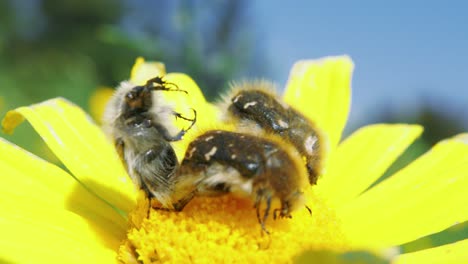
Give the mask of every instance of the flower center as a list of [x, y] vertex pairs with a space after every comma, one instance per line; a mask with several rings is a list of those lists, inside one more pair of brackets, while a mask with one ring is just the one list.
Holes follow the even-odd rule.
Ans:
[[257, 262], [261, 263], [274, 262], [287, 262], [305, 250], [331, 250], [342, 251], [349, 248], [349, 244], [345, 240], [340, 228], [340, 223], [335, 214], [334, 209], [327, 206], [325, 201], [310, 192], [306, 192], [307, 204], [312, 210], [312, 216], [305, 207], [298, 209], [292, 213], [292, 219], [280, 219], [274, 220], [271, 216], [266, 222], [266, 228], [270, 231], [270, 235], [263, 232], [256, 218], [256, 213], [250, 200], [234, 197], [229, 195], [221, 197], [200, 197], [193, 200], [184, 208], [183, 212], [172, 212], [159, 210], [151, 208], [148, 214], [149, 203], [146, 198], [140, 198], [138, 207], [130, 216], [130, 220], [133, 224], [127, 235], [127, 239], [121, 246], [119, 252], [119, 260], [125, 263], [135, 263], [139, 261], [146, 263], [151, 263], [156, 261], [181, 263], [187, 261], [220, 263], [228, 259], [246, 263]]

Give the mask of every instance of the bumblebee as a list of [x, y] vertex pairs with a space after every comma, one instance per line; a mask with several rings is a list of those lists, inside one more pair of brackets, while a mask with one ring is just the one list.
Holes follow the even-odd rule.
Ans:
[[[299, 154], [293, 147], [281, 144], [280, 140], [273, 136], [266, 135], [261, 137], [255, 135], [221, 130], [211, 130], [204, 133], [191, 142], [187, 149], [186, 154], [177, 173], [174, 177], [173, 209], [182, 210], [187, 203], [195, 196], [207, 196], [231, 193], [249, 197], [253, 200], [259, 222], [264, 232], [269, 233], [265, 227], [265, 222], [272, 210], [274, 219], [286, 217], [291, 218], [291, 211], [304, 204], [303, 189], [307, 184], [307, 174]], [[279, 208], [271, 209], [273, 200], [279, 201]], [[261, 214], [261, 209], [265, 210]]]
[[[172, 105], [164, 101], [160, 93], [173, 91], [187, 93], [179, 89], [176, 84], [166, 82], [160, 77], [156, 77], [147, 81], [145, 85], [136, 86], [128, 82], [122, 82], [114, 95], [107, 105], [104, 116], [104, 128], [114, 142], [117, 151], [134, 183], [166, 206], [170, 205], [171, 186], [170, 179], [176, 172], [179, 165], [175, 152], [169, 142], [181, 140], [185, 133], [196, 123], [196, 110], [193, 118], [187, 118], [174, 111]], [[191, 123], [187, 129], [178, 130], [171, 121], [173, 117], [189, 121]]]
[[315, 125], [303, 115], [292, 107], [283, 102], [274, 92], [274, 84], [264, 81], [257, 81], [255, 82], [246, 82], [239, 85], [235, 85], [232, 91], [225, 99], [226, 102], [221, 106], [225, 112], [224, 121], [228, 123], [236, 123], [239, 130], [251, 130], [254, 128], [265, 131], [266, 133], [278, 135], [285, 141], [295, 147], [302, 156], [309, 175], [309, 180], [310, 184], [316, 184], [317, 180], [323, 169], [323, 153], [325, 150], [322, 133]]

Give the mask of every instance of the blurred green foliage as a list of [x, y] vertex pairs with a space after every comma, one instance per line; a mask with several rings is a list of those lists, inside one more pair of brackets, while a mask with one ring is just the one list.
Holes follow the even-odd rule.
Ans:
[[[27, 105], [58, 96], [64, 97], [87, 109], [90, 96], [98, 86], [115, 86], [127, 77], [136, 57], [142, 56], [149, 60], [157, 60], [166, 63], [166, 68], [171, 72], [179, 71], [189, 74], [204, 91], [208, 98], [213, 98], [220, 90], [225, 89], [230, 81], [249, 69], [250, 63], [253, 59], [251, 45], [252, 34], [248, 26], [249, 19], [246, 13], [245, 1], [198, 1], [194, 0], [158, 1], [104, 0], [100, 1], [84, 0], [32, 0], [18, 1], [9, 0], [0, 2], [0, 115], [4, 116], [6, 111], [22, 105]], [[30, 136], [28, 125], [24, 125], [11, 137], [7, 135], [8, 139], [42, 156], [44, 148], [38, 139]]]
[[[461, 121], [461, 117], [455, 115], [456, 113], [445, 112], [435, 106], [445, 104], [436, 99], [437, 104], [427, 101], [422, 105], [417, 113], [412, 115], [407, 113], [403, 115], [387, 110], [382, 112], [374, 122], [419, 124], [424, 127], [424, 131], [421, 137], [414, 142], [394, 163], [378, 181], [368, 188], [371, 188], [410, 163], [430, 149], [433, 145], [442, 140], [467, 131], [467, 129]], [[428, 247], [439, 246], [468, 238], [468, 221], [461, 223], [454, 223], [454, 226], [440, 232], [407, 243], [401, 246], [402, 252], [406, 253], [424, 249]], [[457, 208], [452, 209], [457, 211]]]
[[363, 251], [354, 251], [348, 252], [343, 254], [330, 251], [306, 251], [299, 256], [295, 259], [294, 263], [301, 264], [314, 264], [312, 263], [321, 264], [381, 264], [385, 264], [390, 263], [389, 261], [373, 254], [369, 252]]

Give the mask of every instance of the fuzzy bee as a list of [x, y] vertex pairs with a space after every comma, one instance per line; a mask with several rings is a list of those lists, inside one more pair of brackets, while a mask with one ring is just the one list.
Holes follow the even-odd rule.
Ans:
[[[176, 172], [179, 164], [174, 150], [169, 142], [181, 140], [185, 133], [196, 123], [196, 113], [194, 109], [194, 118], [187, 118], [174, 111], [171, 104], [163, 100], [161, 93], [174, 91], [187, 93], [180, 89], [174, 84], [165, 82], [162, 78], [156, 77], [147, 81], [145, 85], [136, 86], [128, 82], [122, 82], [113, 97], [108, 103], [104, 116], [104, 128], [113, 140], [117, 151], [134, 183], [165, 205], [170, 205], [171, 179]], [[171, 119], [175, 117], [191, 122], [188, 128], [180, 130], [176, 128]]]
[[264, 81], [256, 81], [254, 82], [246, 82], [239, 85], [235, 85], [231, 93], [225, 97], [225, 101], [221, 106], [225, 114], [224, 121], [228, 123], [236, 123], [239, 130], [262, 130], [270, 134], [274, 134], [279, 136], [285, 141], [295, 147], [302, 156], [309, 175], [309, 180], [310, 184], [316, 184], [317, 180], [323, 169], [322, 158], [324, 154], [325, 148], [321, 131], [309, 120], [303, 115], [292, 107], [283, 102], [274, 92], [274, 84]]
[[[180, 168], [174, 176], [174, 200], [173, 209], [182, 210], [187, 203], [195, 196], [208, 196], [232, 193], [248, 197], [253, 200], [259, 222], [263, 230], [268, 233], [265, 227], [265, 222], [271, 210], [275, 219], [279, 217], [291, 217], [291, 211], [304, 204], [303, 191], [307, 184], [307, 174], [299, 154], [293, 147], [283, 144], [277, 137], [269, 135], [260, 136], [246, 133], [242, 133], [223, 130], [209, 130], [193, 140], [188, 147]], [[272, 204], [279, 204], [279, 208], [272, 208]]]
[[[305, 204], [302, 193], [309, 183], [315, 184], [322, 169], [322, 157], [323, 153], [322, 138], [319, 130], [314, 127], [313, 123], [297, 111], [280, 100], [273, 92], [273, 84], [266, 82], [251, 82], [236, 86], [220, 105], [223, 115], [222, 119], [227, 124], [235, 125], [234, 131], [213, 130], [205, 132], [190, 143], [178, 173], [174, 176], [175, 180], [174, 187], [175, 192], [173, 208], [180, 211], [194, 196], [207, 195], [218, 195], [228, 193], [235, 193], [248, 196], [253, 200], [259, 222], [266, 233], [265, 222], [271, 209], [274, 217], [290, 217], [293, 210]], [[272, 200], [279, 200], [279, 207], [272, 209]], [[261, 208], [265, 209], [261, 215]]]
[[[307, 136], [316, 136], [310, 126], [302, 124], [307, 122], [302, 116], [283, 105], [266, 93], [257, 97], [250, 95], [251, 90], [242, 90], [233, 97], [231, 106], [227, 107], [226, 114], [230, 119], [242, 124], [232, 131], [218, 129], [201, 132], [190, 141], [180, 165], [170, 142], [178, 140], [195, 124], [196, 118], [186, 118], [175, 112], [171, 106], [161, 99], [160, 93], [167, 91], [183, 91], [173, 84], [166, 83], [160, 78], [154, 78], [142, 86], [136, 86], [123, 82], [108, 106], [106, 116], [108, 130], [114, 139], [115, 145], [133, 181], [161, 204], [160, 209], [181, 211], [195, 196], [211, 196], [233, 193], [252, 198], [259, 222], [266, 233], [265, 222], [272, 211], [273, 218], [290, 217], [292, 211], [304, 204], [303, 191], [307, 186], [308, 173], [302, 157], [305, 150], [291, 143], [307, 143]], [[188, 129], [179, 130], [174, 127], [170, 121], [174, 116], [192, 122]], [[285, 130], [272, 125], [272, 130], [265, 123], [269, 122], [294, 128], [287, 140], [281, 139]], [[254, 111], [239, 114], [235, 107], [247, 109], [257, 104], [264, 105]]]

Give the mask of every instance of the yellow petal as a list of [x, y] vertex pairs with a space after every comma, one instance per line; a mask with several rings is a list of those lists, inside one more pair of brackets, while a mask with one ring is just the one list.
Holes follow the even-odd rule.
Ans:
[[54, 208], [58, 210], [67, 210], [80, 215], [90, 221], [102, 224], [103, 229], [108, 229], [110, 233], [123, 232], [127, 226], [125, 221], [107, 204], [89, 192], [66, 172], [54, 165], [43, 160], [0, 138], [0, 171], [2, 171], [0, 190], [1, 195], [0, 200], [5, 199], [9, 201], [15, 202], [14, 196], [22, 197], [29, 200], [34, 203], [36, 207], [40, 208], [39, 203], [43, 204], [43, 208]]
[[27, 107], [21, 107], [8, 112], [2, 123], [5, 132], [10, 133], [26, 118], [54, 153], [78, 180], [105, 200], [121, 210], [128, 212], [135, 206], [135, 191], [132, 183], [118, 157], [113, 147], [107, 140], [102, 132], [81, 109], [64, 99], [58, 98]]
[[144, 58], [138, 57], [136, 60], [134, 65], [131, 71], [130, 81], [137, 85], [141, 85], [145, 84], [148, 80], [158, 76], [162, 76], [166, 74], [165, 67], [163, 63], [159, 62], [145, 62]]
[[[98, 233], [99, 226], [94, 225], [86, 220], [73, 213], [48, 207], [44, 204], [25, 197], [11, 197], [11, 199], [2, 198], [0, 206], [2, 213], [0, 217], [0, 232], [2, 236], [0, 243], [0, 260], [7, 260], [16, 263], [109, 263], [116, 259], [116, 251], [111, 249], [101, 239], [109, 240]], [[113, 244], [118, 243], [118, 238], [114, 238]]]
[[107, 103], [110, 99], [114, 93], [114, 89], [107, 87], [101, 87], [95, 90], [89, 101], [89, 104], [90, 112], [93, 118], [100, 124], [102, 124], [102, 120], [105, 108]]
[[364, 127], [355, 132], [342, 143], [331, 157], [325, 175], [320, 179], [316, 189], [329, 199], [329, 201], [336, 206], [343, 204], [356, 197], [364, 191], [382, 175], [396, 159], [422, 132], [422, 127], [416, 125], [394, 124], [378, 124]]
[[442, 141], [425, 154], [412, 163], [345, 206], [338, 212], [342, 218], [344, 227], [349, 236], [357, 245], [366, 246], [383, 247], [402, 244], [445, 229], [455, 224], [468, 220], [468, 202], [466, 194], [468, 186], [468, 144], [456, 137], [449, 140]]
[[292, 68], [286, 90], [284, 96], [285, 101], [301, 112], [314, 122], [320, 128], [325, 131], [331, 150], [335, 147], [339, 141], [348, 116], [351, 98], [351, 79], [353, 68], [353, 61], [347, 56], [339, 56], [335, 57], [328, 57], [317, 60], [306, 60], [297, 62]]
[[0, 232], [2, 236], [0, 243], [0, 260], [6, 260], [17, 263], [51, 263], [55, 262], [68, 263], [82, 262], [86, 260], [91, 262], [115, 259], [115, 250], [118, 246], [120, 240], [124, 237], [126, 224], [115, 211], [102, 201], [87, 191], [74, 179], [60, 168], [41, 159], [0, 138], [0, 171], [2, 171], [0, 189]]
[[464, 263], [468, 263], [468, 239], [463, 240], [458, 242], [442, 246], [419, 251], [411, 253], [403, 254], [397, 257], [392, 263], [399, 264], [416, 264], [423, 263], [427, 264], [436, 263], [452, 264]]
[[[207, 102], [200, 89], [196, 83], [189, 76], [182, 73], [169, 73], [164, 78], [166, 81], [177, 84], [180, 89], [185, 91], [188, 93], [178, 92], [167, 92], [162, 94], [166, 100], [174, 103], [175, 111], [185, 116], [190, 117], [194, 116], [191, 108], [197, 110], [197, 118], [196, 127], [205, 127], [214, 124], [217, 120], [219, 114], [217, 108]], [[188, 127], [187, 121], [186, 121], [178, 119], [179, 126]]]
[[468, 144], [468, 133], [463, 133], [461, 134], [460, 134], [454, 137], [456, 139], [467, 144]]

